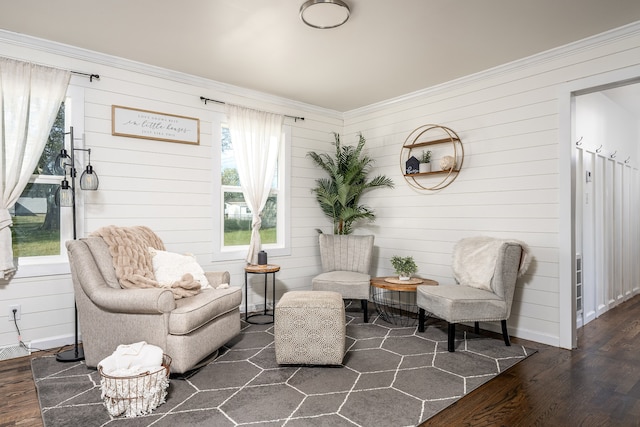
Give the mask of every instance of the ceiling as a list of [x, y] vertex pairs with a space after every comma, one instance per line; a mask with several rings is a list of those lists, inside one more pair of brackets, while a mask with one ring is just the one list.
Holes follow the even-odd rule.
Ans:
[[304, 26], [298, 15], [303, 0], [39, 0], [0, 0], [0, 28], [137, 61], [342, 112], [390, 99], [551, 49], [640, 20], [640, 0], [344, 0], [351, 6], [351, 17], [343, 27], [321, 30]]

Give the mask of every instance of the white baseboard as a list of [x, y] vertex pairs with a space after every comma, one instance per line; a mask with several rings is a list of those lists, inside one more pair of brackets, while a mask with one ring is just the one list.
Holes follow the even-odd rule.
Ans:
[[[61, 335], [59, 336], [49, 337], [41, 339], [32, 340], [29, 344], [30, 351], [45, 350], [56, 348], [60, 348], [69, 345], [75, 344], [75, 335]], [[81, 342], [81, 336], [80, 334], [77, 341]]]

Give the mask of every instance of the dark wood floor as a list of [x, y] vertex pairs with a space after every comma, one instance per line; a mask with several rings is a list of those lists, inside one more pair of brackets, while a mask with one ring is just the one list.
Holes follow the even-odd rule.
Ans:
[[[640, 426], [640, 296], [636, 296], [588, 324], [578, 332], [578, 350], [568, 351], [514, 338], [513, 343], [535, 348], [538, 352], [463, 398], [420, 426], [635, 426]], [[36, 352], [30, 356], [0, 362], [0, 426], [42, 426], [38, 402], [30, 368], [30, 359], [55, 352]]]
[[420, 426], [640, 426], [640, 295], [630, 299], [578, 330], [578, 349], [569, 351], [516, 339], [512, 342], [536, 348], [538, 352], [463, 398]]

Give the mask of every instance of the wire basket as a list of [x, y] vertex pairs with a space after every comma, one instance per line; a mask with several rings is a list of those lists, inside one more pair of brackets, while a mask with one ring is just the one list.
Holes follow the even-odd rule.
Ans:
[[111, 376], [104, 373], [100, 365], [98, 369], [101, 377], [101, 397], [110, 415], [117, 416], [134, 417], [150, 413], [161, 404], [165, 402], [169, 380], [170, 365], [172, 358], [164, 353], [162, 367], [156, 371], [143, 373], [134, 376], [120, 377]]
[[371, 289], [371, 296], [378, 314], [387, 322], [396, 325], [407, 327], [415, 326], [418, 319], [418, 308], [416, 302], [416, 292], [407, 292], [377, 288], [372, 286]]

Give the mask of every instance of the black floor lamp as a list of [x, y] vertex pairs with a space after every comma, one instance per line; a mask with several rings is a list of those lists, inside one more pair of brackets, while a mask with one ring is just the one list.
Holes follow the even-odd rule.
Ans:
[[[83, 190], [90, 190], [94, 191], [98, 189], [99, 182], [98, 177], [90, 163], [90, 159], [91, 149], [74, 148], [74, 138], [73, 127], [71, 127], [69, 132], [70, 138], [70, 149], [69, 153], [63, 148], [56, 159], [56, 168], [64, 173], [64, 178], [58, 191], [56, 199], [61, 207], [72, 207], [73, 239], [77, 240], [76, 209], [76, 183], [75, 154], [76, 150], [88, 152], [88, 163], [83, 173], [80, 178], [80, 188]], [[84, 353], [83, 348], [79, 346], [78, 333], [78, 315], [77, 306], [74, 301], [75, 327], [75, 337], [74, 348], [60, 352], [56, 354], [56, 360], [63, 362], [70, 362], [84, 360]], [[67, 179], [67, 168], [69, 169], [70, 183]]]

